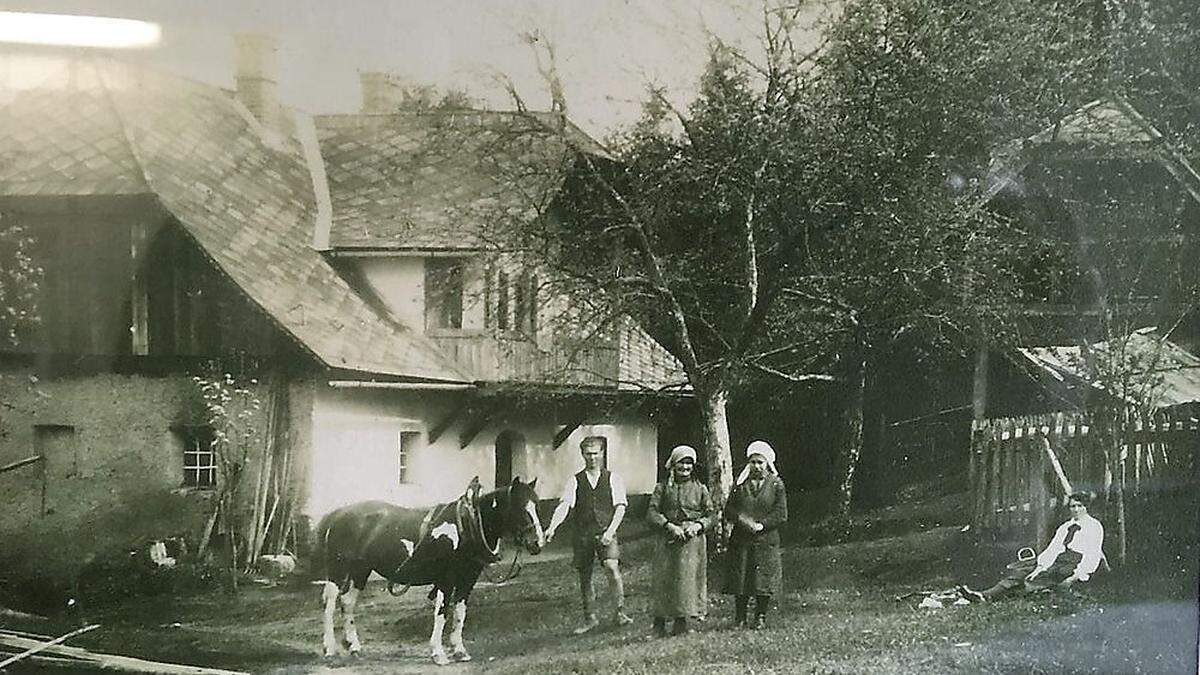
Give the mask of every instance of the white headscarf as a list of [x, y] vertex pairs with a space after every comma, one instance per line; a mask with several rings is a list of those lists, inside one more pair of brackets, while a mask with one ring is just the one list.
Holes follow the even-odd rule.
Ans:
[[679, 445], [673, 449], [670, 456], [664, 466], [668, 471], [668, 482], [674, 484], [674, 474], [672, 469], [674, 464], [685, 457], [690, 458], [697, 463], [697, 453], [693, 447], [685, 445]]
[[776, 454], [772, 447], [765, 441], [755, 440], [749, 444], [746, 450], [747, 463], [740, 473], [736, 481], [737, 486], [749, 479], [750, 471], [749, 459], [754, 456], [757, 455], [766, 460], [766, 466], [769, 473], [777, 476], [777, 471], [775, 466], [776, 458]]

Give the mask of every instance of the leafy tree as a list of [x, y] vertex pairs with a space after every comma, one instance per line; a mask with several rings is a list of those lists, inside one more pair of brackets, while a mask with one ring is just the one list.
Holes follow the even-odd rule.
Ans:
[[[1019, 220], [986, 206], [994, 194], [993, 152], [1007, 143], [1053, 127], [1085, 103], [1126, 83], [1166, 82], [1193, 65], [1139, 53], [1122, 27], [1131, 17], [1093, 0], [1066, 0], [1044, 3], [977, 0], [949, 5], [931, 0], [849, 0], [825, 30], [825, 43], [813, 51], [797, 47], [799, 5], [765, 6], [762, 56], [755, 58], [715, 42], [696, 99], [684, 111], [673, 108], [662, 91], [650, 91], [641, 120], [610, 142], [611, 155], [574, 143], [564, 117], [556, 127], [564, 141], [579, 150], [544, 163], [563, 179], [546, 181], [531, 210], [492, 219], [500, 243], [548, 266], [557, 292], [571, 299], [563, 320], [598, 330], [630, 315], [680, 361], [702, 408], [711, 488], [723, 501], [732, 479], [725, 405], [730, 392], [749, 376], [765, 375], [833, 388], [846, 402], [848, 432], [840, 472], [839, 513], [848, 513], [862, 441], [863, 405], [878, 366], [907, 342], [967, 345], [981, 332], [996, 334], [1010, 318], [1004, 311], [1036, 291], [1021, 260], [1032, 253], [1050, 260], [1053, 252]], [[552, 118], [531, 115], [540, 137], [555, 129]], [[1188, 33], [1153, 28], [1149, 34], [1188, 41]], [[539, 64], [556, 92], [553, 58]], [[529, 142], [530, 135], [512, 132], [505, 142]], [[1151, 62], [1159, 72], [1128, 67]], [[1190, 123], [1178, 120], [1171, 128], [1187, 131]], [[1177, 105], [1166, 110], [1183, 121]]]

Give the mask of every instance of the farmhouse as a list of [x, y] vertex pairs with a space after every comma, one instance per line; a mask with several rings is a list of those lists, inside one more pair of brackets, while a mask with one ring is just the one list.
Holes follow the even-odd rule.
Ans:
[[[0, 85], [0, 227], [19, 226], [44, 273], [38, 296], [41, 322], [1, 355], [0, 384], [0, 491], [7, 515], [0, 528], [10, 554], [50, 531], [75, 536], [75, 554], [171, 535], [195, 535], [212, 511], [221, 475], [216, 442], [227, 437], [198, 397], [196, 377], [225, 383], [250, 412], [234, 444], [246, 452], [232, 467], [242, 475], [241, 507], [255, 513], [244, 535], [252, 551], [291, 547], [299, 525], [347, 502], [373, 498], [420, 506], [453, 497], [477, 474], [486, 487], [534, 477], [546, 497], [579, 467], [578, 442], [589, 435], [605, 438], [608, 465], [624, 472], [630, 493], [649, 493], [656, 478], [658, 421], [671, 410], [683, 379], [678, 363], [627, 320], [586, 340], [550, 318], [562, 307], [543, 290], [544, 272], [519, 264], [473, 234], [480, 218], [519, 205], [523, 188], [471, 161], [481, 144], [435, 142], [439, 129], [454, 127], [460, 139], [480, 138], [509, 114], [477, 111], [396, 111], [399, 90], [387, 76], [364, 75], [364, 112], [315, 118], [277, 101], [272, 42], [256, 35], [241, 37], [235, 92], [108, 61], [36, 53], [5, 56]], [[559, 114], [525, 114], [541, 145], [561, 155], [604, 151]], [[508, 158], [514, 163], [543, 161], [544, 154]]]

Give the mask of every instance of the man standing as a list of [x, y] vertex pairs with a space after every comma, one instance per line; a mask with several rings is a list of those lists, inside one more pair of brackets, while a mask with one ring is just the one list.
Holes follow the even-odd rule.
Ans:
[[547, 544], [552, 540], [558, 527], [573, 513], [574, 536], [573, 543], [573, 563], [578, 572], [585, 619], [585, 623], [573, 631], [577, 635], [587, 633], [599, 625], [594, 608], [595, 598], [592, 579], [594, 562], [599, 559], [609, 578], [610, 589], [615, 600], [614, 621], [619, 627], [633, 622], [624, 612], [623, 581], [618, 567], [619, 551], [616, 534], [627, 508], [626, 488], [618, 475], [604, 469], [604, 438], [590, 435], [579, 444], [585, 468], [568, 480], [563, 489], [561, 499], [552, 516], [546, 535]]

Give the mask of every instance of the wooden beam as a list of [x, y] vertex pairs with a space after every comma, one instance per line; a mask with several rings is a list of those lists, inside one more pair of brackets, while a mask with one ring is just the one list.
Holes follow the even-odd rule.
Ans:
[[428, 436], [427, 443], [432, 444], [446, 432], [462, 415], [472, 402], [470, 397], [464, 397], [460, 403], [453, 408], [449, 414], [435, 424], [428, 432]]
[[99, 624], [93, 624], [78, 629], [48, 641], [37, 643], [28, 647], [22, 652], [1, 661], [0, 662], [0, 669], [24, 659], [32, 655], [50, 648], [69, 639], [99, 628]]
[[1057, 456], [1051, 448], [1047, 434], [1039, 434], [1039, 442], [1043, 453], [1048, 458], [1060, 485], [1063, 490], [1065, 495], [1069, 496], [1074, 491], [1065, 473]]
[[566, 440], [572, 433], [582, 425], [586, 418], [581, 415], [574, 418], [566, 425], [554, 435], [553, 440], [552, 449], [557, 450]]
[[43, 455], [35, 455], [9, 464], [2, 467], [0, 467], [0, 473], [2, 473], [19, 468], [43, 460]]
[[[10, 631], [0, 630], [0, 645], [18, 649], [31, 650], [38, 647], [47, 654], [57, 657], [48, 663], [64, 666], [63, 661], [70, 661], [75, 667], [86, 667], [88, 671], [106, 670], [163, 675], [247, 675], [236, 671], [152, 661], [130, 657], [92, 652], [82, 648], [48, 644], [41, 640], [28, 638]], [[38, 660], [39, 656], [28, 656], [32, 660]], [[72, 636], [68, 634], [59, 640]]]
[[485, 405], [480, 409], [474, 412], [470, 419], [468, 424], [459, 436], [460, 449], [465, 449], [487, 425], [492, 419], [501, 406], [501, 402], [493, 400]]

